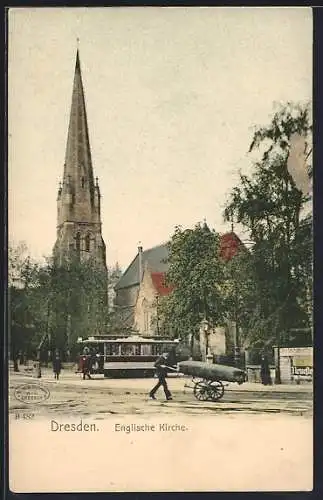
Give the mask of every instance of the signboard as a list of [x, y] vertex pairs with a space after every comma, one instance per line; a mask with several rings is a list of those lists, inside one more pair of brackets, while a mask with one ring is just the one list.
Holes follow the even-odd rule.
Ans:
[[[313, 376], [313, 347], [308, 347], [298, 348], [280, 348], [280, 365], [281, 371], [284, 375], [283, 377], [286, 381], [299, 380], [312, 380]], [[289, 369], [286, 369], [288, 365]]]
[[292, 375], [297, 377], [301, 377], [312, 378], [313, 374], [313, 367], [308, 366], [304, 367], [299, 367], [292, 365]]
[[280, 348], [280, 357], [289, 356], [296, 356], [294, 355], [301, 356], [310, 356], [312, 359], [313, 353], [313, 348], [311, 347], [290, 347], [286, 348]]

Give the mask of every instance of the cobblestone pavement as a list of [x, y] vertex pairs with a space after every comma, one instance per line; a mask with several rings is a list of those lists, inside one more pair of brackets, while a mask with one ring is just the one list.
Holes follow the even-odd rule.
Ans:
[[[168, 383], [173, 395], [173, 400], [166, 402], [161, 388], [157, 394], [157, 401], [153, 401], [148, 398], [148, 392], [156, 382], [156, 379], [106, 379], [99, 377], [83, 381], [79, 375], [67, 370], [62, 373], [62, 377], [58, 382], [54, 380], [52, 371], [44, 369], [40, 380], [21, 373], [11, 373], [9, 379], [9, 412], [13, 417], [20, 411], [31, 411], [36, 416], [49, 416], [60, 415], [103, 419], [115, 415], [121, 416], [132, 415], [180, 415], [225, 414], [235, 415], [244, 414], [281, 414], [307, 417], [311, 417], [313, 408], [312, 395], [312, 388], [311, 384], [297, 385], [276, 385], [266, 387], [259, 384], [244, 383], [240, 386], [236, 384], [228, 384], [225, 388], [225, 394], [219, 402], [199, 401], [195, 399], [192, 388], [185, 385], [192, 385], [190, 378], [178, 377], [169, 377]], [[16, 387], [25, 383], [39, 384], [50, 390], [50, 397], [45, 401], [36, 405], [28, 405], [17, 400], [14, 395]]]

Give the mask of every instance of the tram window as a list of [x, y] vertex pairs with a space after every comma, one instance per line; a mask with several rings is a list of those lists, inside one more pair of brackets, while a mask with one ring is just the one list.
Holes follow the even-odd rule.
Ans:
[[151, 354], [152, 350], [151, 347], [153, 347], [149, 344], [143, 344], [141, 350], [141, 355], [146, 356], [152, 355]]
[[169, 352], [173, 346], [171, 345], [173, 344], [162, 344], [162, 347], [163, 351], [161, 352]]
[[119, 355], [119, 349], [120, 345], [118, 344], [111, 344], [111, 354], [114, 355]]
[[162, 354], [163, 350], [162, 349], [162, 344], [153, 344], [152, 347], [152, 354], [154, 355], [158, 355]]
[[134, 347], [133, 345], [129, 344], [122, 344], [121, 347], [121, 355], [125, 356], [129, 356], [133, 355]]
[[106, 344], [106, 355], [108, 356], [112, 355], [112, 345], [110, 344]]

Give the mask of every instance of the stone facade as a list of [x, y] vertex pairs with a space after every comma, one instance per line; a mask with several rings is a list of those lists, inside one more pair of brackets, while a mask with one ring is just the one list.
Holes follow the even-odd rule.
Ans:
[[[220, 327], [210, 328], [208, 332], [208, 341], [206, 338], [205, 332], [202, 324], [200, 328], [199, 343], [200, 350], [203, 360], [206, 360], [208, 354], [217, 356], [226, 355], [226, 331], [225, 327]], [[207, 345], [208, 347], [208, 353], [207, 350]]]
[[141, 336], [168, 336], [163, 327], [163, 320], [159, 308], [160, 299], [171, 292], [171, 288], [165, 285], [165, 273], [159, 272], [152, 272], [149, 268], [148, 264], [146, 264], [144, 271], [142, 280], [140, 285], [134, 310], [134, 328]]
[[168, 251], [167, 244], [164, 244], [145, 250], [139, 245], [138, 252], [121, 277], [115, 287], [115, 310], [118, 317], [118, 322], [121, 327], [135, 329], [135, 312], [138, 296], [143, 278], [144, 270], [148, 266], [150, 271], [154, 273], [164, 273], [168, 270], [169, 264], [167, 263]]
[[150, 271], [146, 268], [144, 272], [143, 278], [138, 292], [135, 309], [134, 310], [134, 327], [140, 335], [147, 336], [153, 336], [158, 334], [157, 329], [157, 309], [158, 301], [157, 292], [154, 285]]
[[79, 53], [77, 52], [73, 87], [71, 108], [66, 150], [64, 168], [63, 181], [59, 187], [57, 199], [57, 238], [54, 248], [54, 259], [61, 265], [64, 260], [75, 256], [82, 261], [90, 259], [101, 269], [106, 270], [106, 250], [101, 231], [101, 198], [98, 180], [94, 181], [86, 111], [80, 64]]

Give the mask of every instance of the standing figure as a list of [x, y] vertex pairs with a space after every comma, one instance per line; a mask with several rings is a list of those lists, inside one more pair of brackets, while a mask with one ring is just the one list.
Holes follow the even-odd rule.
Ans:
[[57, 380], [59, 380], [59, 376], [61, 371], [62, 365], [59, 353], [60, 352], [56, 351], [53, 361], [53, 366], [54, 378]]
[[90, 373], [91, 365], [91, 356], [88, 354], [83, 354], [81, 360], [82, 371], [83, 377], [83, 379], [84, 381], [87, 376], [89, 380], [90, 379], [91, 379]]
[[25, 364], [24, 363], [24, 359], [22, 350], [20, 350], [18, 354], [19, 356], [19, 365]]
[[156, 373], [158, 378], [158, 382], [153, 388], [150, 392], [149, 395], [151, 399], [156, 399], [155, 394], [160, 387], [163, 386], [164, 392], [167, 400], [171, 400], [172, 396], [170, 391], [167, 385], [166, 377], [169, 369], [172, 369], [172, 365], [176, 364], [176, 359], [175, 350], [168, 353], [164, 353], [157, 359], [155, 363]]
[[264, 353], [261, 358], [261, 371], [260, 373], [261, 377], [261, 381], [263, 385], [272, 385], [272, 382], [270, 373], [270, 369], [268, 359], [266, 355]]

